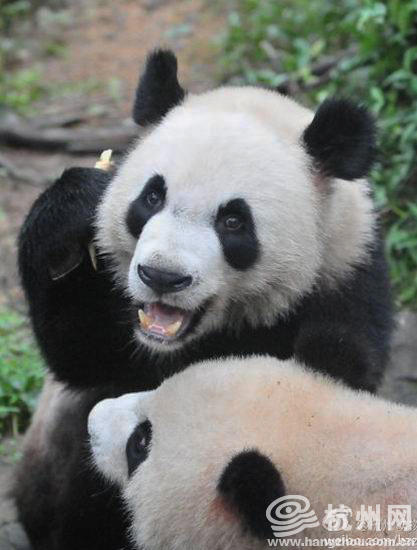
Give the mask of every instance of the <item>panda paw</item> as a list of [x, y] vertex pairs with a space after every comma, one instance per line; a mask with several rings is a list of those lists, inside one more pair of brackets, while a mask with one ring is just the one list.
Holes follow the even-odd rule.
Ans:
[[301, 328], [300, 332], [296, 340], [294, 354], [297, 359], [315, 370], [329, 374], [336, 379], [344, 381], [353, 388], [375, 391], [378, 381], [375, 374], [378, 370], [369, 344], [361, 332], [343, 324], [327, 323], [314, 325], [311, 323]]
[[65, 171], [62, 175], [53, 185], [40, 195], [33, 205], [22, 227], [18, 242], [18, 255], [19, 267], [24, 286], [27, 278], [45, 276], [53, 281], [61, 279], [76, 269], [82, 262], [89, 251], [94, 268], [96, 260], [90, 245], [94, 235], [94, 216], [99, 201], [111, 177], [108, 173], [101, 170], [89, 168], [72, 168]]

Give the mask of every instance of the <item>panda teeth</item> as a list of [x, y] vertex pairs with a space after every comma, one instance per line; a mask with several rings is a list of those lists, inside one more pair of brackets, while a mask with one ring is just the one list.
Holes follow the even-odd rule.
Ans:
[[175, 336], [178, 332], [182, 325], [182, 321], [180, 320], [177, 321], [165, 328], [166, 334], [170, 337], [171, 337]]
[[[143, 330], [147, 331], [154, 325], [155, 321], [153, 317], [145, 313], [143, 309], [138, 309], [138, 316], [139, 322]], [[175, 337], [179, 331], [183, 323], [183, 320], [179, 320], [163, 328], [163, 332], [165, 336], [171, 337]]]
[[138, 310], [138, 315], [139, 321], [142, 327], [146, 330], [152, 325], [152, 318], [145, 314], [145, 312], [141, 309]]

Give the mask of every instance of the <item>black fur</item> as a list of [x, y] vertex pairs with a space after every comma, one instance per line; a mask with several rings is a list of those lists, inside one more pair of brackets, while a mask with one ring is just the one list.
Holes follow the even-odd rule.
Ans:
[[271, 503], [286, 494], [284, 483], [280, 474], [270, 459], [263, 455], [258, 450], [246, 450], [232, 458], [221, 475], [217, 488], [220, 493], [231, 507], [236, 510], [241, 519], [243, 527], [247, 529], [256, 537], [260, 539], [271, 538], [273, 534], [270, 523], [266, 516], [266, 510]]
[[364, 177], [368, 174], [374, 160], [376, 148], [375, 143], [375, 128], [373, 119], [369, 112], [363, 107], [359, 106], [348, 100], [342, 100], [328, 99], [321, 104], [316, 113], [312, 122], [304, 132], [303, 140], [307, 150], [316, 163], [318, 168], [323, 174], [333, 177], [352, 180]]
[[[98, 256], [98, 271], [93, 268], [87, 249], [94, 236], [94, 218], [98, 202], [112, 176], [101, 170], [82, 168], [73, 168], [64, 172], [61, 178], [36, 200], [20, 232], [18, 247], [18, 260], [22, 283], [29, 305], [33, 328], [41, 350], [49, 367], [59, 379], [76, 386], [95, 386], [114, 382], [115, 371], [121, 370], [119, 383], [123, 380], [129, 388], [128, 379], [140, 380], [141, 388], [154, 387], [157, 381], [155, 372], [143, 370], [139, 379], [135, 371], [137, 363], [130, 315], [130, 305], [122, 293], [115, 287], [107, 270], [107, 258]], [[75, 266], [68, 270], [68, 266], [75, 261]], [[56, 279], [55, 275], [59, 271], [62, 275]], [[98, 379], [96, 367], [101, 371]]]
[[[255, 329], [246, 324], [238, 334], [233, 327], [212, 333], [193, 343], [181, 353], [161, 358], [133, 344], [130, 304], [114, 286], [107, 268], [107, 258], [99, 256], [97, 273], [93, 268], [85, 250], [93, 235], [93, 219], [97, 204], [109, 180], [107, 173], [92, 169], [73, 169], [65, 172], [61, 179], [39, 197], [28, 216], [19, 239], [19, 265], [36, 337], [50, 369], [60, 379], [69, 383], [71, 387], [93, 388], [94, 392], [81, 390], [85, 406], [80, 408], [78, 400], [56, 428], [47, 458], [35, 453], [26, 456], [20, 470], [17, 489], [19, 514], [31, 538], [35, 550], [114, 550], [123, 547], [125, 524], [114, 492], [104, 490], [101, 480], [85, 466], [84, 441], [88, 411], [97, 399], [156, 387], [164, 378], [198, 360], [235, 355], [267, 354], [283, 359], [295, 356], [316, 369], [328, 373], [354, 387], [374, 390], [387, 362], [392, 327], [392, 313], [388, 277], [381, 244], [377, 239], [368, 264], [356, 267], [351, 276], [337, 287], [316, 291], [305, 297], [287, 317], [278, 318], [273, 326]], [[60, 251], [81, 250], [82, 261], [61, 278], [54, 280], [49, 265], [68, 265]], [[68, 460], [68, 447], [72, 451]]]
[[[237, 198], [230, 201], [225, 205], [220, 207], [218, 211], [215, 225], [222, 247], [226, 261], [234, 268], [240, 270], [244, 270], [254, 265], [259, 255], [260, 246], [256, 235], [256, 231], [254, 222], [249, 205], [242, 199]], [[232, 230], [227, 227], [227, 221], [230, 217], [234, 217], [241, 222], [241, 227]]]
[[185, 92], [178, 82], [177, 73], [177, 60], [174, 54], [168, 50], [156, 50], [149, 55], [144, 72], [141, 78], [136, 92], [136, 96], [133, 111], [133, 118], [136, 123], [142, 126], [153, 124], [159, 121], [174, 107], [180, 104], [183, 100], [185, 96]]
[[[164, 178], [160, 175], [155, 175], [150, 178], [137, 198], [130, 204], [126, 218], [126, 224], [130, 233], [134, 238], [138, 239], [143, 228], [149, 219], [163, 208], [166, 195], [166, 186]], [[155, 203], [151, 202], [151, 197], [154, 197], [155, 199]], [[159, 200], [156, 202], [157, 197]]]
[[88, 442], [86, 419], [93, 405], [102, 398], [113, 393], [109, 387], [105, 390], [85, 392], [74, 400], [73, 406], [62, 406], [53, 428], [48, 435], [49, 444], [47, 449], [39, 449], [36, 444], [27, 450], [17, 468], [14, 493], [20, 520], [23, 524], [35, 550], [114, 550], [131, 548], [127, 537], [128, 519], [124, 511], [118, 489], [107, 482], [95, 470], [92, 464]]

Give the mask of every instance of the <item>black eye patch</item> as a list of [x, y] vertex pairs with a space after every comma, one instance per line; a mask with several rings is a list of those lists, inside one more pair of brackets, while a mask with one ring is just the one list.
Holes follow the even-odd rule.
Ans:
[[137, 426], [129, 438], [126, 445], [126, 454], [128, 469], [128, 475], [131, 476], [132, 474], [141, 463], [145, 461], [149, 453], [149, 447], [152, 437], [152, 425], [150, 421], [146, 420]]
[[249, 205], [242, 199], [233, 199], [226, 204], [221, 206], [218, 211], [215, 223], [215, 228], [221, 243], [224, 255], [229, 265], [238, 270], [245, 270], [253, 266], [259, 256], [260, 246], [256, 234], [256, 229]]
[[139, 196], [131, 203], [126, 216], [126, 224], [129, 231], [134, 238], [139, 238], [142, 229], [152, 216], [161, 211], [164, 205], [166, 196], [166, 188], [165, 179], [160, 175], [153, 175], [148, 181]]

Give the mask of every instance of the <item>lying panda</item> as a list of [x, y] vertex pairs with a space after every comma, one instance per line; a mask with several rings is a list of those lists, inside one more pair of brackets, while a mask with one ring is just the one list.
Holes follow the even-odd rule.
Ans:
[[[323, 375], [311, 372], [293, 360], [281, 361], [266, 357], [202, 362], [169, 379], [155, 391], [127, 394], [116, 399], [107, 399], [96, 405], [89, 417], [89, 429], [94, 460], [99, 472], [123, 487], [123, 496], [132, 521], [131, 535], [138, 548], [149, 550], [259, 550], [272, 547], [266, 539], [302, 539], [316, 539], [349, 537], [353, 539], [379, 539], [373, 546], [392, 548], [396, 536], [417, 540], [411, 528], [417, 512], [417, 413], [415, 409], [386, 402], [365, 392], [353, 391]], [[412, 506], [404, 526], [389, 516], [389, 507]], [[361, 510], [377, 510], [379, 505], [381, 516], [368, 519]], [[337, 523], [336, 509], [343, 515], [343, 505], [347, 523]], [[394, 547], [415, 548], [411, 542]], [[296, 529], [302, 522], [306, 529]], [[347, 548], [364, 546], [356, 543]]]
[[54, 378], [47, 383], [41, 409], [27, 435], [24, 456], [18, 469], [15, 495], [20, 517], [35, 549], [115, 549], [126, 546], [124, 523], [117, 496], [87, 467], [86, 427], [88, 410], [101, 398], [156, 388], [164, 378], [198, 360], [223, 356], [265, 353], [283, 359], [294, 356], [316, 370], [326, 372], [354, 387], [374, 390], [386, 364], [392, 327], [392, 313], [387, 271], [368, 183], [364, 179], [371, 165], [374, 151], [374, 125], [366, 110], [344, 100], [327, 100], [315, 114], [276, 92], [253, 88], [222, 88], [198, 95], [186, 94], [177, 81], [177, 61], [171, 52], [157, 51], [150, 56], [137, 90], [134, 117], [144, 133], [112, 174], [98, 169], [70, 169], [36, 201], [22, 229], [19, 242], [19, 267], [37, 340]]

